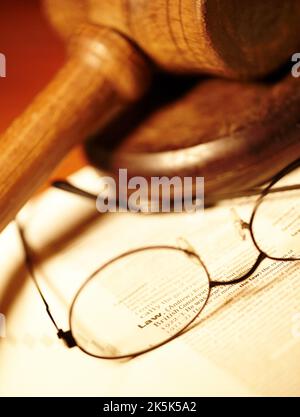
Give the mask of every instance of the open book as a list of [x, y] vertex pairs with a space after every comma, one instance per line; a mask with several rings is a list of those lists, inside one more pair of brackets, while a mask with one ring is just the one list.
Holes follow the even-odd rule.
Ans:
[[[267, 259], [246, 282], [225, 287], [214, 288], [207, 306], [193, 325], [178, 338], [148, 353], [126, 360], [106, 360], [89, 357], [76, 348], [68, 349], [58, 340], [41, 301], [24, 265], [24, 253], [16, 227], [12, 222], [0, 237], [0, 312], [5, 315], [5, 337], [0, 337], [0, 395], [110, 395], [114, 396], [165, 395], [175, 396], [196, 395], [300, 395], [300, 270], [298, 262], [277, 262]], [[213, 279], [240, 274], [257, 258], [257, 251], [248, 236], [242, 236], [236, 226], [235, 217], [239, 216], [248, 221], [255, 198], [246, 198], [223, 203], [202, 213], [149, 215], [123, 213], [99, 214], [91, 201], [52, 188], [27, 205], [20, 214], [30, 246], [34, 250], [39, 282], [61, 327], [67, 330], [69, 307], [78, 288], [91, 273], [106, 261], [125, 251], [145, 245], [178, 245], [180, 240], [187, 241], [203, 259]], [[87, 168], [74, 175], [75, 183], [95, 191], [99, 185], [99, 177], [93, 169]]]

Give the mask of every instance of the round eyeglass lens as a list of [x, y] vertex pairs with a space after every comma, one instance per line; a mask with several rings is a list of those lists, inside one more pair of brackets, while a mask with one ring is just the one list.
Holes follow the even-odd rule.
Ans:
[[[268, 193], [263, 198], [259, 204], [254, 215], [252, 225], [252, 230], [254, 239], [259, 249], [272, 258], [277, 259], [295, 260], [300, 259], [300, 184], [299, 180], [300, 174], [300, 168], [297, 169], [284, 176], [273, 185]], [[292, 189], [297, 187], [298, 182], [298, 189]]]
[[173, 338], [189, 325], [199, 314], [207, 302], [210, 289], [208, 274], [199, 257], [183, 249], [165, 246], [143, 248], [126, 253], [105, 264], [87, 280], [77, 293], [70, 310], [70, 327], [74, 338], [78, 346], [85, 352], [96, 357], [107, 358], [118, 358], [130, 356], [147, 351], [165, 343]]

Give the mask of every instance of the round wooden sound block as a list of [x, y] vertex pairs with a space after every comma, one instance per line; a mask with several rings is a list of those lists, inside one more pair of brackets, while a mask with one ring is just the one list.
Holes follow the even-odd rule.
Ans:
[[242, 83], [215, 79], [189, 80], [158, 78], [151, 94], [107, 128], [100, 136], [92, 138], [86, 145], [87, 156], [93, 165], [112, 174], [117, 177], [119, 167], [128, 169], [128, 177], [141, 176], [148, 178], [152, 176], [193, 176], [203, 176], [205, 180], [205, 201], [214, 201], [222, 194], [236, 194], [241, 191], [262, 184], [287, 164], [300, 156], [300, 80], [292, 77], [289, 73], [283, 77], [263, 82]]

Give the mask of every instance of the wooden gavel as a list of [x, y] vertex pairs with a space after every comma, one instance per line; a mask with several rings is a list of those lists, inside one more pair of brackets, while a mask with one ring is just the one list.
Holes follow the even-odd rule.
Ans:
[[138, 100], [149, 87], [152, 70], [156, 68], [176, 73], [202, 73], [243, 80], [263, 77], [283, 64], [299, 45], [300, 2], [296, 0], [244, 0], [148, 0], [46, 0], [44, 4], [50, 20], [67, 41], [70, 57], [54, 79], [2, 136], [0, 143], [0, 230], [4, 228], [34, 192], [46, 179], [54, 168], [73, 146], [102, 128], [125, 108], [130, 102]]

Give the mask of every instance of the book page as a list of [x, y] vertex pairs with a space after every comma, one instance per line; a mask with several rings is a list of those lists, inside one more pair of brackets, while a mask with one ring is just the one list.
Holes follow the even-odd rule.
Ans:
[[[264, 260], [257, 270], [243, 283], [212, 288], [208, 303], [196, 321], [176, 339], [152, 351], [133, 358], [121, 360], [108, 360], [89, 357], [77, 348], [67, 349], [56, 337], [55, 330], [45, 312], [44, 307], [24, 265], [23, 252], [16, 226], [12, 223], [0, 237], [2, 276], [0, 288], [0, 309], [6, 318], [6, 337], [0, 339], [0, 395], [300, 395], [300, 276], [299, 263]], [[39, 281], [56, 320], [63, 329], [68, 329], [68, 316], [70, 305], [79, 288], [94, 271], [106, 262], [125, 251], [148, 245], [168, 245], [192, 248], [206, 265], [211, 280], [224, 281], [237, 278], [247, 272], [259, 255], [251, 240], [249, 233], [238, 228], [236, 218], [249, 219], [255, 198], [234, 200], [213, 208], [205, 209], [205, 213], [148, 215], [127, 213], [98, 214], [93, 202], [52, 188], [26, 207], [19, 216], [26, 228], [26, 237], [33, 251]], [[85, 169], [73, 176], [77, 184], [95, 191], [99, 185], [99, 177], [93, 169]], [[161, 296], [174, 293], [179, 290], [165, 285], [161, 287]], [[139, 305], [138, 298], [131, 297], [127, 307], [133, 312]], [[161, 326], [173, 325], [176, 310], [174, 314], [166, 317]], [[179, 271], [183, 282], [189, 283], [188, 271]], [[149, 305], [154, 302], [153, 293], [147, 293], [148, 301]], [[128, 274], [135, 269], [135, 264], [128, 266]], [[187, 299], [183, 297], [176, 306], [186, 303]]]

